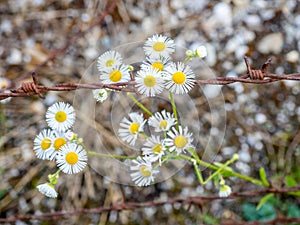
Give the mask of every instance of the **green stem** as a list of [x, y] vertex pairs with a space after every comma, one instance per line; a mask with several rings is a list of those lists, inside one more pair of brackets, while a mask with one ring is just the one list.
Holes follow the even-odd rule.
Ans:
[[179, 130], [178, 117], [177, 113], [176, 106], [175, 102], [174, 97], [171, 91], [169, 91], [169, 98], [171, 102], [173, 112], [175, 120], [176, 120], [176, 125], [175, 125], [176, 127], [177, 132]]
[[[193, 162], [193, 160], [196, 160], [197, 163], [202, 166], [205, 167], [209, 168], [213, 170], [217, 170], [221, 167], [218, 167], [203, 161], [198, 159], [195, 159], [191, 157], [184, 155], [181, 154], [180, 157], [183, 159]], [[245, 180], [249, 181], [255, 184], [263, 186], [263, 183], [259, 180], [242, 174], [232, 171], [230, 171], [231, 175], [239, 178]]]
[[87, 151], [87, 154], [91, 156], [96, 156], [109, 158], [122, 159], [134, 159], [137, 157], [135, 156], [127, 156], [115, 155], [105, 154], [99, 153], [92, 151]]
[[153, 115], [151, 111], [149, 110], [141, 103], [130, 93], [127, 93], [127, 95], [131, 98], [133, 102], [145, 112], [149, 115], [151, 116]]

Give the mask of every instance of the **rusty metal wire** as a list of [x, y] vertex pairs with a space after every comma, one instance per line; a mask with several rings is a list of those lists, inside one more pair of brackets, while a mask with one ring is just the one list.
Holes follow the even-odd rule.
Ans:
[[[131, 92], [135, 92], [134, 87], [127, 87], [136, 84], [132, 75], [131, 77], [131, 81], [127, 82], [112, 84], [92, 83], [88, 84], [72, 83], [65, 83], [59, 84], [52, 86], [48, 86], [38, 85], [38, 83], [35, 72], [33, 72], [32, 75], [33, 82], [24, 82], [20, 88], [14, 89], [9, 92], [0, 92], [0, 100], [5, 99], [9, 97], [21, 97], [38, 95], [41, 98], [45, 98], [41, 92], [56, 91], [72, 91], [78, 89], [92, 89], [105, 88], [117, 91]], [[214, 79], [197, 80], [194, 82], [198, 85], [206, 84], [215, 85], [226, 85], [237, 82], [245, 83], [258, 84], [265, 84], [274, 82], [282, 80], [289, 80], [300, 81], [300, 73], [288, 74], [272, 74], [267, 72], [268, 67], [271, 62], [271, 57], [262, 65], [261, 69], [255, 70], [251, 69], [250, 65], [246, 56], [244, 58], [247, 69], [247, 73], [239, 77], [218, 77]]]

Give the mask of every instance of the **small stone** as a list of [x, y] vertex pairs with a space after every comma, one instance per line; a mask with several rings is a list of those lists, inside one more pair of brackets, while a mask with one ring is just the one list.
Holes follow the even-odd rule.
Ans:
[[285, 57], [288, 62], [295, 63], [299, 60], [299, 55], [298, 51], [294, 50], [292, 51], [291, 51], [288, 53], [287, 53]]
[[282, 51], [283, 43], [283, 35], [280, 33], [273, 33], [264, 37], [258, 44], [258, 51], [262, 52], [260, 53], [268, 54], [272, 53], [274, 54], [278, 54]]
[[8, 60], [6, 60], [8, 64], [12, 65], [16, 65], [21, 63], [22, 61], [22, 55], [21, 51], [15, 48], [11, 50], [10, 54], [7, 59]]

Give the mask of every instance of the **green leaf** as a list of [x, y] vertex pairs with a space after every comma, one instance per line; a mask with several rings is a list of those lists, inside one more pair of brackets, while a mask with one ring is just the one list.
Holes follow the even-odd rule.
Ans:
[[274, 193], [270, 193], [266, 195], [262, 198], [261, 199], [259, 203], [256, 208], [256, 210], [260, 210], [264, 204], [272, 198], [274, 197]]
[[265, 174], [265, 170], [262, 166], [259, 171], [260, 178], [264, 186], [269, 187], [270, 185], [268, 181], [267, 182], [266, 172]]
[[288, 187], [292, 187], [297, 186], [297, 181], [291, 176], [286, 176], [285, 178], [285, 182]]
[[298, 206], [296, 205], [298, 204], [293, 203], [289, 203], [287, 206], [287, 217], [292, 218], [300, 218], [300, 210]]

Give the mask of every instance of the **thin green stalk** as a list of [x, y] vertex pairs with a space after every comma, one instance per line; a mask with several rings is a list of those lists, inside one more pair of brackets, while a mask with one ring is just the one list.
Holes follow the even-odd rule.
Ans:
[[137, 157], [135, 156], [127, 156], [115, 155], [105, 154], [99, 153], [92, 151], [87, 151], [87, 154], [92, 156], [96, 156], [109, 158], [122, 159], [134, 159]]
[[133, 102], [145, 112], [149, 115], [151, 116], [154, 114], [149, 110], [141, 103], [130, 93], [127, 93], [127, 94], [133, 101]]
[[173, 113], [176, 121], [176, 125], [175, 125], [176, 127], [177, 132], [179, 130], [179, 126], [178, 121], [179, 123], [177, 112], [176, 106], [175, 102], [174, 97], [171, 91], [169, 91], [169, 98], [171, 102]]

